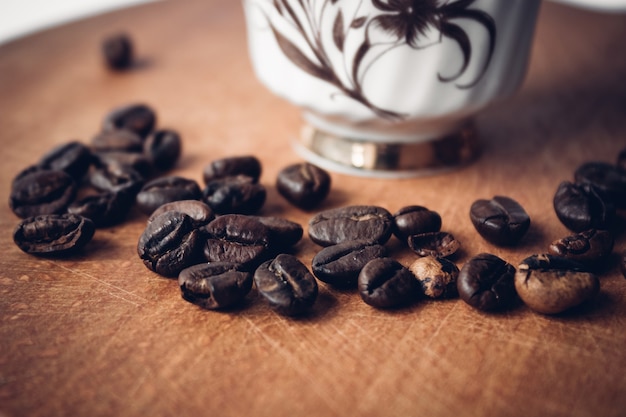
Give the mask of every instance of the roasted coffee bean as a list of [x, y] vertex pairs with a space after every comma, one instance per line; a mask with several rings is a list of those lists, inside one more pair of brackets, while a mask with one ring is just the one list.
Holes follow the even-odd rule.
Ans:
[[327, 196], [331, 187], [331, 176], [324, 170], [307, 162], [293, 164], [281, 170], [277, 176], [276, 185], [277, 190], [287, 201], [296, 206], [303, 209], [308, 210], [320, 204]]
[[359, 274], [358, 279], [358, 290], [364, 302], [374, 307], [381, 308], [389, 308], [402, 306], [416, 299], [419, 290], [417, 281], [411, 272], [405, 267], [397, 261], [391, 258], [378, 258], [370, 261], [365, 265]]
[[75, 141], [67, 143], [56, 147], [42, 157], [39, 164], [42, 168], [52, 170], [60, 170], [65, 172], [78, 182], [82, 179], [88, 170], [92, 162], [92, 155], [90, 149], [82, 143]]
[[516, 293], [514, 281], [515, 273], [515, 268], [510, 264], [498, 257], [494, 255], [483, 253], [472, 258], [464, 264], [459, 273], [457, 281], [457, 288], [460, 298], [471, 306], [477, 309], [487, 311], [504, 309], [510, 307], [514, 302]]
[[176, 131], [164, 129], [162, 130], [158, 130], [148, 137], [148, 138], [144, 144], [144, 153], [148, 158], [157, 170], [164, 171], [171, 169], [176, 163], [180, 157], [182, 146], [180, 135]]
[[244, 175], [252, 178], [254, 182], [258, 182], [262, 171], [262, 167], [260, 162], [255, 156], [235, 156], [214, 160], [205, 167], [203, 173], [203, 178], [206, 184], [214, 180], [227, 177], [231, 177], [240, 175]]
[[348, 241], [324, 248], [313, 257], [312, 264], [312, 271], [316, 277], [322, 281], [338, 287], [351, 287], [357, 284], [359, 274], [365, 265], [371, 260], [388, 256], [387, 252], [383, 245], [361, 240]]
[[176, 277], [184, 269], [198, 262], [202, 244], [199, 231], [194, 226], [192, 219], [184, 213], [171, 211], [164, 213], [150, 222], [145, 229], [139, 239], [137, 247], [138, 254], [147, 268], [161, 275], [168, 277]]
[[530, 225], [530, 218], [526, 212], [520, 204], [511, 198], [503, 196], [496, 196], [489, 200], [478, 200], [473, 203], [470, 209], [470, 218], [474, 226], [480, 235], [486, 240], [496, 245], [508, 246], [516, 244], [524, 235], [527, 231]]
[[156, 114], [152, 108], [144, 104], [132, 104], [121, 107], [115, 109], [106, 115], [103, 124], [103, 131], [107, 132], [121, 129], [124, 130], [129, 130], [139, 135], [140, 137], [145, 138], [152, 132], [156, 124]]
[[24, 169], [19, 172], [13, 179], [11, 184], [11, 188], [14, 189], [20, 180], [26, 176], [42, 171], [50, 171], [50, 169], [45, 168], [38, 164], [33, 164], [35, 165], [31, 165]]
[[310, 219], [308, 232], [312, 241], [322, 246], [331, 246], [342, 242], [356, 240], [367, 240], [383, 244], [388, 240], [391, 234], [393, 219], [390, 213], [382, 207], [373, 206], [355, 205], [322, 211]]
[[265, 262], [257, 268], [254, 274], [254, 280], [257, 290], [269, 303], [272, 308], [282, 315], [292, 316], [303, 314], [311, 308], [317, 298], [318, 290], [317, 282], [305, 265], [292, 255], [286, 254], [280, 254], [276, 258]]
[[430, 210], [425, 207], [416, 205], [410, 205], [402, 208], [393, 214], [393, 234], [399, 239], [406, 242], [409, 236], [440, 231], [442, 223], [442, 219], [438, 213]]
[[559, 186], [554, 196], [553, 203], [556, 214], [562, 224], [572, 231], [577, 232], [581, 232], [592, 228], [609, 230], [615, 215], [615, 207], [603, 197], [601, 193], [592, 184], [574, 184], [565, 180]]
[[9, 204], [14, 213], [21, 218], [25, 218], [45, 214], [58, 214], [64, 212], [75, 196], [76, 190], [76, 184], [72, 177], [63, 171], [53, 170], [36, 170], [22, 175], [16, 180], [13, 183], [10, 195]]
[[266, 259], [270, 240], [270, 233], [267, 227], [254, 217], [236, 214], [229, 214], [217, 217], [201, 230], [206, 237], [204, 249], [204, 255], [209, 262], [221, 261], [242, 264], [248, 269], [254, 268]]
[[256, 219], [266, 226], [269, 232], [269, 236], [270, 248], [275, 252], [284, 251], [298, 243], [301, 239], [303, 235], [303, 229], [301, 225], [281, 217], [263, 216], [257, 216]]
[[616, 166], [623, 171], [626, 171], [626, 148], [621, 151], [620, 152], [618, 155]]
[[518, 294], [524, 303], [534, 311], [545, 314], [557, 314], [579, 305], [592, 298], [599, 292], [600, 286], [598, 278], [592, 273], [585, 271], [581, 264], [561, 257], [549, 255], [534, 255], [522, 261], [515, 276], [515, 287]]
[[110, 165], [102, 166], [92, 171], [89, 176], [89, 183], [95, 188], [101, 191], [108, 191], [114, 193], [122, 193], [133, 198], [137, 194], [144, 184], [144, 180], [143, 176], [133, 169], [129, 167], [120, 165], [114, 165]]
[[132, 41], [127, 34], [120, 33], [118, 34], [111, 35], [105, 38], [102, 44], [102, 51], [105, 63], [110, 69], [117, 70], [125, 70], [131, 67], [134, 60], [134, 53]]
[[68, 213], [79, 215], [88, 218], [94, 223], [96, 227], [105, 227], [114, 225], [122, 222], [130, 210], [133, 203], [133, 199], [122, 193], [102, 192], [95, 195], [89, 195], [73, 202], [67, 209]]
[[99, 152], [93, 154], [94, 160], [94, 165], [98, 168], [108, 167], [109, 170], [114, 172], [123, 171], [127, 168], [130, 168], [138, 173], [143, 178], [148, 178], [152, 176], [153, 172], [153, 165], [143, 153], [112, 151], [108, 152]]
[[591, 162], [581, 165], [575, 172], [575, 181], [580, 184], [588, 183], [597, 188], [602, 194], [606, 198], [618, 208], [622, 209], [626, 209], [626, 171], [612, 164], [601, 162]]
[[191, 218], [195, 227], [200, 227], [209, 223], [215, 218], [215, 214], [209, 206], [202, 202], [197, 200], [181, 200], [164, 204], [156, 209], [150, 216], [147, 221], [150, 222], [163, 213], [170, 211], [174, 211], [186, 214]]
[[42, 256], [62, 256], [74, 253], [84, 247], [92, 238], [95, 231], [95, 226], [89, 219], [73, 214], [64, 214], [58, 215], [51, 214], [32, 217], [22, 220], [13, 233], [13, 239], [17, 246], [23, 251], [30, 254]]
[[208, 182], [202, 193], [203, 199], [217, 214], [253, 214], [258, 212], [266, 201], [266, 190], [264, 186], [255, 182], [253, 178], [243, 175], [232, 177], [227, 177], [213, 180]]
[[555, 255], [567, 258], [585, 264], [596, 264], [606, 259], [613, 250], [614, 238], [610, 231], [591, 229], [584, 232], [568, 236], [553, 242], [549, 247], [550, 252]]
[[195, 265], [182, 270], [178, 277], [178, 281], [183, 299], [207, 309], [219, 309], [229, 307], [242, 301], [251, 289], [253, 280], [250, 272], [242, 270], [239, 264], [224, 262], [212, 262]]
[[431, 298], [452, 298], [458, 296], [457, 281], [459, 271], [458, 267], [452, 262], [444, 258], [439, 258], [432, 256], [426, 256], [415, 260], [410, 266], [409, 269], [414, 275], [421, 287], [423, 294]]
[[116, 130], [104, 131], [93, 137], [91, 141], [91, 148], [93, 152], [110, 152], [114, 151], [119, 152], [134, 152], [139, 153], [143, 151], [144, 142], [143, 138], [133, 131], [118, 129]]
[[432, 232], [409, 236], [407, 242], [409, 247], [420, 256], [424, 256], [447, 257], [453, 255], [460, 247], [460, 242], [456, 240], [452, 234], [447, 232]]
[[137, 195], [136, 200], [138, 208], [144, 213], [149, 215], [155, 210], [162, 205], [170, 202], [184, 200], [199, 200], [201, 197], [201, 191], [197, 183], [193, 180], [184, 178], [177, 176], [169, 176], [155, 179], [145, 184]]

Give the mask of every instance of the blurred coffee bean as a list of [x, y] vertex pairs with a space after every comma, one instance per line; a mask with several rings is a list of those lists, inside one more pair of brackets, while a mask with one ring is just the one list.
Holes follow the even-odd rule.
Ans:
[[10, 207], [17, 216], [24, 218], [46, 214], [57, 214], [65, 212], [67, 207], [73, 200], [76, 193], [76, 184], [72, 177], [63, 171], [53, 170], [42, 170], [37, 169], [31, 170], [27, 173], [20, 173], [20, 178], [13, 181], [9, 202]]
[[94, 164], [97, 168], [101, 168], [107, 166], [113, 171], [122, 170], [122, 171], [126, 168], [130, 168], [138, 173], [144, 178], [150, 178], [153, 174], [153, 165], [143, 153], [129, 152], [109, 151], [107, 152], [102, 152], [94, 153]]
[[453, 234], [446, 232], [432, 232], [409, 236], [407, 242], [409, 247], [420, 256], [448, 257], [456, 253], [460, 246], [460, 242], [454, 238]]
[[491, 254], [484, 253], [476, 256], [467, 261], [460, 270], [457, 280], [457, 288], [460, 298], [471, 306], [477, 309], [487, 311], [505, 309], [511, 307], [515, 299], [516, 293], [514, 280], [516, 269], [510, 264], [496, 256]]
[[362, 269], [358, 278], [358, 287], [361, 297], [365, 303], [377, 308], [390, 308], [402, 306], [416, 300], [419, 291], [417, 281], [411, 272], [405, 267], [397, 261], [391, 258], [379, 258], [369, 261]]
[[183, 299], [207, 309], [219, 309], [229, 307], [242, 301], [251, 289], [253, 280], [250, 272], [242, 270], [239, 264], [224, 262], [213, 262], [194, 265], [182, 270], [177, 278]]
[[236, 176], [240, 175], [244, 175], [252, 178], [254, 182], [258, 182], [262, 171], [262, 167], [260, 161], [254, 156], [247, 155], [245, 156], [237, 156], [218, 159], [211, 162], [204, 168], [203, 177], [205, 184], [217, 179]]
[[394, 223], [393, 224], [393, 234], [399, 239], [406, 242], [408, 236], [440, 231], [442, 223], [441, 217], [437, 212], [429, 210], [425, 207], [416, 205], [410, 205], [402, 208], [393, 214]]
[[305, 162], [290, 165], [280, 171], [276, 180], [276, 187], [279, 193], [288, 201], [295, 206], [305, 210], [309, 210], [320, 204], [327, 196], [331, 187], [331, 177], [328, 172], [314, 165]]
[[265, 216], [256, 216], [255, 218], [260, 222], [266, 226], [269, 232], [269, 244], [272, 251], [276, 253], [286, 251], [300, 241], [303, 235], [303, 229], [301, 225], [297, 223], [281, 217]]
[[553, 205], [557, 216], [563, 225], [572, 231], [577, 232], [581, 232], [590, 229], [610, 229], [612, 223], [615, 215], [615, 207], [603, 197], [601, 193], [596, 187], [589, 183], [579, 184], [574, 184], [565, 180], [559, 186], [553, 199]]
[[606, 198], [618, 208], [622, 209], [626, 209], [626, 172], [615, 165], [602, 162], [591, 162], [581, 165], [575, 172], [575, 181], [580, 184], [591, 184], [599, 190], [605, 198]]
[[93, 137], [91, 141], [91, 148], [93, 152], [110, 152], [114, 151], [121, 152], [135, 152], [139, 153], [143, 151], [143, 138], [136, 133], [129, 130], [118, 129], [116, 130], [104, 131]]
[[175, 201], [186, 200], [199, 200], [201, 197], [201, 192], [197, 183], [193, 180], [177, 176], [168, 176], [155, 179], [148, 182], [144, 185], [137, 195], [136, 199], [137, 207], [144, 213], [149, 215], [156, 209], [164, 204]]
[[129, 36], [123, 33], [117, 33], [119, 34], [110, 35], [105, 38], [102, 43], [102, 51], [105, 63], [110, 69], [118, 71], [127, 69], [132, 66], [134, 59], [134, 53], [133, 44]]
[[312, 217], [309, 222], [309, 236], [311, 240], [321, 246], [331, 246], [345, 241], [366, 240], [382, 244], [388, 241], [392, 230], [393, 219], [391, 215], [386, 209], [376, 206], [357, 205], [337, 208], [323, 211]]
[[122, 222], [130, 210], [133, 203], [133, 199], [123, 193], [115, 193], [106, 191], [95, 195], [89, 195], [73, 202], [67, 209], [68, 213], [79, 215], [89, 219], [93, 222], [96, 227], [108, 227]]
[[128, 130], [137, 134], [142, 138], [146, 138], [152, 131], [156, 124], [156, 114], [152, 108], [144, 104], [131, 104], [114, 109], [106, 115], [103, 124], [103, 131], [108, 132], [118, 130]]
[[44, 155], [38, 163], [42, 168], [52, 170], [60, 170], [65, 172], [73, 178], [76, 182], [80, 182], [88, 170], [92, 162], [92, 155], [90, 149], [82, 143], [76, 141], [72, 141], [58, 146], [53, 149]]
[[163, 129], [155, 131], [144, 143], [144, 153], [155, 168], [160, 171], [166, 171], [174, 167], [180, 156], [182, 147], [180, 135], [176, 131]]
[[552, 254], [576, 261], [588, 265], [597, 264], [604, 261], [609, 256], [613, 249], [614, 242], [614, 238], [610, 231], [591, 229], [586, 231], [559, 239], [551, 243], [549, 249]]
[[317, 278], [326, 283], [339, 287], [351, 287], [357, 284], [359, 274], [364, 266], [371, 260], [388, 256], [384, 246], [369, 241], [358, 240], [342, 242], [336, 245], [325, 247], [312, 258], [312, 271]]
[[144, 177], [133, 169], [127, 166], [110, 164], [101, 166], [91, 171], [89, 175], [89, 183], [95, 188], [102, 191], [108, 191], [114, 193], [123, 193], [127, 196], [133, 198], [137, 194], [144, 184]]
[[508, 246], [516, 244], [524, 236], [530, 225], [530, 218], [526, 212], [520, 204], [511, 198], [503, 196], [496, 196], [489, 200], [478, 200], [473, 203], [470, 209], [470, 218], [474, 226], [480, 235], [486, 240], [496, 245]]
[[47, 256], [63, 256], [75, 253], [86, 245], [93, 237], [96, 228], [90, 220], [76, 214], [49, 214], [30, 217], [21, 221], [14, 231], [13, 240], [21, 250], [32, 255]]
[[243, 175], [231, 177], [226, 177], [212, 180], [208, 182], [202, 193], [203, 200], [218, 214], [253, 214], [258, 212], [262, 207], [266, 200], [266, 190], [263, 185], [255, 182], [253, 178]]

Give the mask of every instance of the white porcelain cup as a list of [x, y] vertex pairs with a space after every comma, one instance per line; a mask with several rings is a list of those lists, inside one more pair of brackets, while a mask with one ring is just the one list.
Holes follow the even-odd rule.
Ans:
[[399, 177], [433, 172], [463, 164], [473, 159], [477, 152], [476, 135], [471, 123], [472, 116], [491, 102], [509, 96], [519, 88], [525, 76], [540, 0], [244, 0], [251, 60], [258, 78], [273, 92], [301, 108], [307, 124], [295, 147], [305, 158], [325, 168], [360, 175]]

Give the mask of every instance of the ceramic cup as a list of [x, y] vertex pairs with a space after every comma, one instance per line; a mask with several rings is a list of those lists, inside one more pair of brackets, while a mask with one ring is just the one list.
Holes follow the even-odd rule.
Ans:
[[244, 0], [250, 57], [257, 77], [274, 93], [300, 107], [306, 124], [301, 135], [295, 143], [296, 150], [306, 159], [327, 169], [352, 174], [385, 177], [402, 177], [434, 172], [465, 164], [476, 156], [479, 147], [471, 117], [491, 102], [509, 96], [518, 89], [525, 76], [540, 0]]

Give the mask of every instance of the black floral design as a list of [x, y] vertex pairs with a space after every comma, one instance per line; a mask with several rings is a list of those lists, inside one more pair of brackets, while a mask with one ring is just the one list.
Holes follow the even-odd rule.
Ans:
[[[439, 33], [439, 44], [445, 38], [451, 39], [459, 45], [463, 58], [462, 66], [456, 73], [446, 76], [438, 74], [439, 82], [456, 82], [465, 72], [471, 60], [472, 46], [468, 34], [457, 24], [459, 20], [468, 20], [484, 26], [489, 36], [488, 54], [476, 79], [466, 84], [455, 84], [459, 88], [473, 88], [484, 75], [492, 58], [496, 40], [496, 27], [493, 18], [483, 11], [469, 8], [476, 0], [439, 1], [435, 0], [369, 0], [374, 7], [384, 13], [373, 17], [366, 15], [359, 16], [359, 10], [364, 0], [360, 0], [354, 16], [347, 19], [339, 5], [340, 0], [323, 0], [320, 6], [316, 0], [271, 0], [272, 7], [293, 27], [306, 43], [309, 54], [304, 53], [272, 24], [270, 27], [280, 49], [291, 62], [305, 72], [336, 87], [341, 93], [361, 103], [379, 116], [388, 119], [402, 119], [406, 115], [378, 107], [367, 98], [363, 90], [363, 81], [368, 71], [375, 62], [392, 49], [406, 45], [414, 49], [420, 49], [436, 45], [422, 45], [421, 41], [429, 30], [434, 29]], [[363, 40], [352, 56], [349, 64], [336, 68], [329, 57], [326, 44], [322, 40], [321, 28], [323, 22], [330, 15], [333, 19], [333, 46], [343, 53], [347, 35], [357, 31], [361, 32]], [[373, 51], [371, 31], [378, 29], [396, 39], [381, 50]], [[376, 54], [365, 65], [367, 54]], [[338, 71], [343, 71], [343, 79], [338, 75]]]

